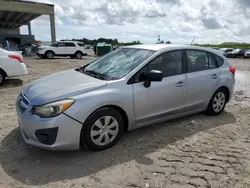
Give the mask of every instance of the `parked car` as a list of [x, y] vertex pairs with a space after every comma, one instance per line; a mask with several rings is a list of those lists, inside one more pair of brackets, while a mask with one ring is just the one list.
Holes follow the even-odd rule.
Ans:
[[72, 41], [62, 41], [54, 43], [52, 45], [48, 46], [42, 46], [38, 47], [37, 54], [39, 57], [44, 58], [52, 59], [55, 56], [68, 56], [72, 58], [80, 59], [83, 57], [81, 56], [87, 55], [87, 53], [84, 46], [84, 43], [80, 42]]
[[250, 58], [250, 50], [248, 50], [249, 51], [246, 51], [245, 55], [244, 53], [244, 58]]
[[220, 48], [216, 47], [212, 47], [212, 49], [216, 50], [220, 50]]
[[235, 49], [231, 48], [220, 48], [220, 51], [224, 54], [222, 55], [227, 56], [227, 53], [231, 52]]
[[244, 57], [244, 55], [246, 51], [245, 49], [235, 49], [232, 51], [227, 53], [226, 56], [226, 57], [231, 58], [237, 58]]
[[19, 76], [27, 74], [27, 70], [26, 66], [23, 62], [23, 58], [21, 54], [13, 51], [8, 51], [1, 48], [0, 49], [0, 84], [1, 86], [4, 82], [6, 78], [10, 77]]
[[22, 55], [24, 55], [26, 53], [26, 49], [30, 47], [31, 47], [31, 43], [24, 43], [26, 44], [22, 44], [18, 45], [18, 50], [21, 51], [22, 51]]
[[211, 49], [186, 45], [151, 44], [153, 45], [138, 45], [120, 48], [80, 68], [65, 71], [44, 77], [29, 84], [20, 94], [17, 99], [16, 105], [19, 127], [26, 143], [51, 150], [76, 150], [83, 144], [93, 150], [102, 150], [113, 146], [120, 138], [124, 131], [129, 131], [141, 127], [194, 113], [205, 111], [212, 115], [218, 115], [222, 112], [233, 93], [235, 81], [235, 70], [220, 52]]
[[42, 46], [39, 44], [26, 43], [24, 44], [20, 44], [18, 47], [19, 50], [22, 51], [22, 55], [25, 55], [26, 54], [26, 50], [29, 48], [32, 50], [29, 52], [36, 53], [39, 46]]

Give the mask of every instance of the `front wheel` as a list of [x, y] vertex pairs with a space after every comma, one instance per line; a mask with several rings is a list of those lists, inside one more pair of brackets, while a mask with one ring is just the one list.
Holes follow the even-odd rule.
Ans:
[[89, 149], [94, 150], [103, 150], [108, 148], [114, 145], [120, 138], [124, 130], [124, 126], [123, 119], [120, 113], [117, 111], [111, 108], [103, 108], [98, 110], [88, 118], [85, 124], [81, 134], [81, 139], [82, 141]]
[[224, 109], [226, 105], [228, 97], [228, 94], [226, 90], [222, 88], [220, 89], [218, 89], [214, 94], [211, 99], [207, 109], [206, 112], [211, 115], [214, 115], [215, 116], [220, 114]]
[[53, 59], [54, 55], [54, 53], [50, 51], [49, 50], [46, 54], [46, 57], [49, 59]]

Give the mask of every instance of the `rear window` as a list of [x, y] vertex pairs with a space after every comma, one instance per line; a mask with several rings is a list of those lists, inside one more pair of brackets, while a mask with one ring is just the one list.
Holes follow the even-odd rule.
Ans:
[[218, 67], [222, 66], [223, 64], [223, 59], [220, 57], [215, 55], [215, 57]]
[[80, 47], [84, 47], [84, 44], [82, 43], [77, 43]]

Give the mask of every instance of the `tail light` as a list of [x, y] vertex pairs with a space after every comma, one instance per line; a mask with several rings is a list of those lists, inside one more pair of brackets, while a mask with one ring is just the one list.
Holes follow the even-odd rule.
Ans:
[[229, 69], [232, 74], [235, 75], [235, 73], [236, 69], [232, 66], [230, 66]]
[[18, 60], [21, 64], [23, 61], [22, 57], [17, 55], [8, 55], [9, 58]]

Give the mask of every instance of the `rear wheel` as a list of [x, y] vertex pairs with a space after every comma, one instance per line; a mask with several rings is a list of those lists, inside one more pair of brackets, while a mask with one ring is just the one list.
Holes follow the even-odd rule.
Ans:
[[81, 139], [82, 141], [89, 149], [94, 150], [103, 150], [108, 148], [114, 145], [120, 138], [124, 130], [124, 126], [123, 119], [120, 113], [117, 111], [111, 108], [103, 108], [98, 110], [93, 114], [89, 117], [84, 125], [84, 128], [81, 134]]
[[51, 51], [47, 51], [49, 52], [46, 52], [46, 57], [49, 59], [53, 59], [54, 55], [55, 54]]
[[0, 72], [0, 85], [2, 85], [4, 83], [5, 79], [5, 74], [1, 69]]
[[75, 55], [76, 59], [82, 59], [82, 53], [80, 52], [76, 52]]
[[211, 115], [214, 115], [215, 116], [220, 114], [224, 109], [228, 100], [228, 96], [229, 98], [227, 91], [223, 88], [219, 89], [214, 93], [214, 94], [211, 99], [207, 109], [206, 112]]

